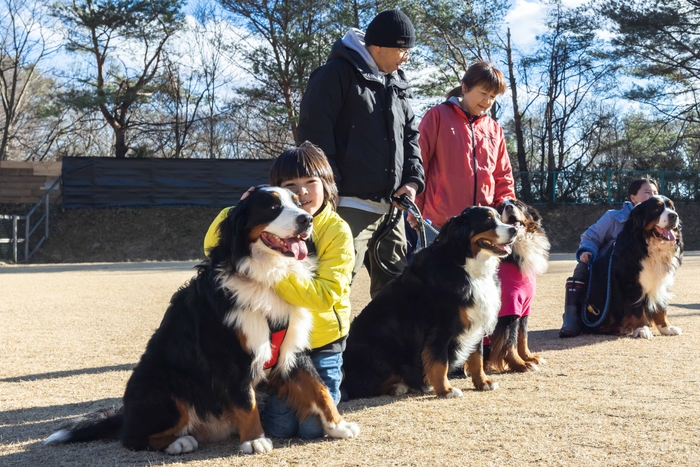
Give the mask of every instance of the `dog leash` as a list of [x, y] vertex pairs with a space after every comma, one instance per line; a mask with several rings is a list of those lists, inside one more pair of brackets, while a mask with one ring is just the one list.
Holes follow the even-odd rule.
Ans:
[[[379, 227], [379, 233], [376, 240], [372, 246], [372, 253], [376, 262], [383, 271], [392, 276], [399, 276], [402, 272], [393, 270], [382, 262], [379, 253], [379, 245], [402, 220], [403, 216], [402, 212], [392, 204], [391, 208], [383, 223]], [[418, 207], [405, 193], [397, 197], [393, 197], [392, 199], [408, 212], [416, 218], [418, 226], [417, 233], [418, 231], [419, 241], [415, 250], [416, 252], [428, 245], [425, 230], [426, 226], [436, 234], [440, 231], [436, 229], [428, 222], [424, 219]]]
[[608, 266], [606, 285], [606, 297], [603, 311], [595, 322], [591, 322], [588, 318], [588, 310], [590, 293], [593, 279], [593, 265], [589, 265], [589, 279], [588, 286], [585, 298], [585, 307], [582, 307], [581, 316], [583, 322], [587, 327], [594, 328], [599, 326], [605, 319], [608, 313], [611, 290], [611, 275], [615, 243], [613, 243]]

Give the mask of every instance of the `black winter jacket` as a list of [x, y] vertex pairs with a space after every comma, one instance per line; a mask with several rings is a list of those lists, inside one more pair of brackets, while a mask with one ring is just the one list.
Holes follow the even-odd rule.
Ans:
[[327, 62], [312, 73], [301, 102], [299, 123], [297, 129], [298, 144], [307, 140], [321, 147], [326, 154], [334, 171], [340, 196], [349, 196], [376, 201], [382, 199], [389, 200], [394, 191], [406, 183], [416, 182], [419, 194], [424, 188], [424, 174], [418, 141], [419, 135], [414, 115], [408, 101], [409, 85], [401, 69], [393, 75], [387, 75], [387, 83], [375, 76], [359, 54], [338, 40], [333, 46]]

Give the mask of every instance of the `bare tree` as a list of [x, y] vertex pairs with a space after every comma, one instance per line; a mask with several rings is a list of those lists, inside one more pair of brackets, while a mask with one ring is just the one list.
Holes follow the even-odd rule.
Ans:
[[539, 142], [538, 150], [541, 167], [549, 173], [544, 193], [552, 193], [556, 181], [554, 172], [577, 167], [590, 163], [591, 152], [580, 150], [579, 142], [588, 138], [588, 134], [595, 131], [596, 125], [586, 127], [585, 106], [591, 98], [599, 99], [604, 98], [618, 65], [599, 53], [603, 47], [602, 42], [596, 35], [596, 24], [593, 18], [581, 9], [569, 9], [557, 2], [550, 11], [547, 20], [547, 31], [537, 39], [540, 45], [537, 52], [523, 61], [526, 71], [525, 76], [532, 74], [536, 75], [525, 79], [538, 84], [530, 89], [538, 96], [541, 112], [540, 126], [536, 137]]
[[237, 43], [238, 65], [249, 72], [252, 79], [256, 81], [259, 86], [249, 86], [241, 92], [255, 93], [260, 99], [260, 104], [268, 107], [270, 111], [278, 114], [277, 109], [283, 110], [286, 118], [283, 122], [292, 133], [285, 140], [289, 142], [295, 142], [299, 103], [310, 73], [325, 61], [334, 37], [329, 37], [326, 26], [333, 21], [328, 17], [331, 10], [326, 2], [319, 0], [283, 0], [272, 2], [261, 0], [219, 0], [223, 7], [229, 12], [240, 33]]
[[[84, 53], [92, 57], [94, 69], [91, 75], [82, 77], [83, 87], [74, 89], [74, 102], [79, 106], [98, 109], [114, 132], [116, 157], [123, 158], [128, 152], [127, 133], [134, 123], [131, 119], [133, 109], [154, 92], [153, 82], [159, 71], [166, 43], [183, 25], [181, 9], [186, 0], [76, 0], [71, 2], [64, 1], [56, 6], [55, 14], [66, 26], [67, 41], [66, 46], [69, 51]], [[132, 61], [129, 51], [140, 58]]]
[[[446, 0], [427, 0], [423, 2], [406, 2], [405, 6], [409, 14], [414, 20], [422, 52], [416, 51], [416, 61], [418, 66], [431, 68], [436, 70], [427, 81], [419, 86], [420, 90], [429, 95], [441, 95], [456, 85], [470, 65], [479, 60], [494, 61], [501, 48], [496, 34], [509, 8], [509, 2], [505, 0], [486, 0], [482, 2]], [[495, 118], [497, 109], [494, 105], [493, 110]]]
[[0, 0], [0, 97], [2, 105], [2, 126], [0, 130], [0, 161], [8, 158], [8, 145], [15, 136], [16, 124], [25, 110], [28, 92], [33, 82], [40, 77], [38, 67], [41, 61], [46, 59], [56, 49], [50, 47], [47, 40], [47, 32], [42, 22], [48, 18], [40, 2], [36, 1]]
[[233, 80], [231, 63], [228, 57], [230, 49], [227, 44], [227, 33], [231, 25], [227, 23], [216, 3], [203, 0], [196, 5], [194, 15], [198, 22], [193, 31], [196, 48], [196, 55], [198, 62], [198, 67], [202, 74], [202, 83], [204, 87], [204, 101], [203, 120], [206, 130], [206, 149], [208, 157], [212, 159], [221, 157], [222, 153], [221, 148], [222, 137], [217, 127], [222, 115], [223, 98], [224, 88], [230, 86]]

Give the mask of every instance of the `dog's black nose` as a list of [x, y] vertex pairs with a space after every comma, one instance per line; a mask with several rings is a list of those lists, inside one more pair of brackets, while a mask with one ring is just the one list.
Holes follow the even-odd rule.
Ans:
[[313, 218], [308, 214], [302, 214], [297, 217], [297, 223], [299, 227], [300, 228], [304, 230], [308, 228], [311, 223]]
[[510, 226], [508, 229], [508, 231], [509, 235], [514, 236], [517, 234], [518, 229], [516, 227]]
[[677, 221], [678, 217], [677, 213], [674, 212], [670, 212], [668, 215], [668, 220], [670, 225], [675, 225]]

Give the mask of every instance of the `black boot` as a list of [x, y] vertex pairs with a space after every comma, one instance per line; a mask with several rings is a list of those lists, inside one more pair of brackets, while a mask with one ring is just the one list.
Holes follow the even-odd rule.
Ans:
[[559, 338], [575, 337], [580, 334], [581, 322], [580, 311], [584, 297], [586, 284], [573, 278], [568, 278], [566, 283], [565, 310], [563, 316], [563, 324], [559, 334]]

